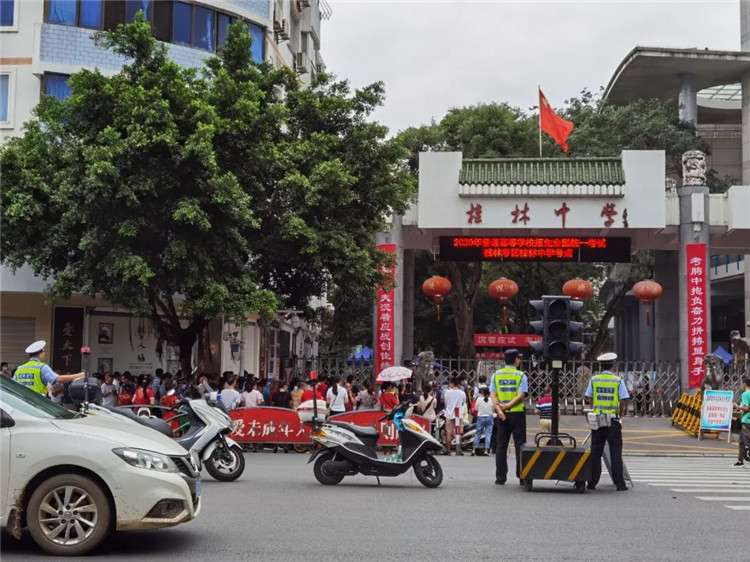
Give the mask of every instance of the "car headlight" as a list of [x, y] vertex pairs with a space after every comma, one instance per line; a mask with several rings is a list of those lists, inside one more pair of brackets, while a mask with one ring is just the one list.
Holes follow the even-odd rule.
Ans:
[[129, 464], [135, 467], [163, 472], [179, 472], [175, 464], [168, 456], [151, 451], [131, 448], [118, 448], [112, 450], [115, 454]]

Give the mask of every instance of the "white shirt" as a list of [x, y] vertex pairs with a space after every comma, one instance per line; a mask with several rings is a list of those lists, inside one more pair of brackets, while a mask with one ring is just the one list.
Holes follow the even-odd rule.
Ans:
[[450, 388], [443, 392], [443, 400], [445, 404], [445, 415], [446, 419], [456, 419], [455, 411], [457, 407], [459, 409], [466, 404], [466, 395], [464, 391], [457, 388], [454, 389]]
[[326, 397], [329, 403], [329, 410], [340, 412], [345, 411], [345, 404], [347, 393], [346, 388], [339, 386], [338, 389], [338, 394], [334, 395], [333, 388], [334, 387], [330, 387], [327, 391]]
[[481, 394], [476, 400], [477, 417], [491, 417], [495, 413], [495, 409], [492, 400], [488, 396], [487, 402], [485, 402], [485, 397]]
[[245, 407], [257, 407], [265, 403], [261, 392], [255, 389], [250, 392], [242, 392], [242, 402]]
[[223, 390], [222, 390], [220, 394], [222, 402], [227, 409], [228, 410], [233, 410], [240, 404], [241, 400], [240, 393], [234, 389], [228, 388]]
[[110, 392], [110, 394], [102, 397], [102, 406], [106, 408], [113, 408], [117, 406], [117, 396], [116, 389], [114, 384], [107, 384], [105, 383], [101, 385], [101, 389], [102, 393], [106, 392]]

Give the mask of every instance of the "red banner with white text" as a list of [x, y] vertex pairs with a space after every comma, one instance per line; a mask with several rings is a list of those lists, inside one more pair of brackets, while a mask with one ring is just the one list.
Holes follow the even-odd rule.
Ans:
[[[395, 320], [395, 309], [393, 281], [388, 286], [378, 285], [377, 290], [377, 301], [375, 315], [376, 320], [375, 343], [375, 373], [379, 373], [384, 369], [395, 365], [395, 338], [394, 334]], [[392, 281], [395, 279], [395, 264], [396, 244], [382, 244], [377, 246], [379, 250], [393, 255], [394, 261], [382, 270]]]
[[707, 277], [708, 273], [706, 253], [706, 244], [700, 243], [686, 244], [687, 289], [688, 349], [689, 388], [700, 387], [705, 375], [705, 357], [709, 350], [710, 328], [708, 324], [708, 310]]
[[[258, 407], [256, 408], [242, 408], [230, 411], [230, 415], [235, 424], [235, 428], [230, 437], [241, 443], [298, 444], [312, 444], [310, 426], [302, 423], [296, 411], [272, 407]], [[365, 427], [372, 427], [378, 430], [379, 434], [378, 445], [384, 446], [399, 445], [398, 433], [393, 423], [389, 421], [381, 421], [386, 413], [380, 410], [361, 410], [342, 414], [331, 417], [331, 421], [339, 421]], [[421, 425], [426, 431], [430, 431], [430, 421], [421, 416], [415, 415], [410, 418]]]

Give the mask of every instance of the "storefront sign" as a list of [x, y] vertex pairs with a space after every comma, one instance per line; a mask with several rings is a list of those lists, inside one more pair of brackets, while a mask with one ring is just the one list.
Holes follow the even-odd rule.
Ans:
[[686, 244], [687, 310], [688, 332], [687, 336], [688, 352], [689, 384], [690, 388], [700, 387], [702, 381], [705, 377], [705, 357], [708, 352], [710, 329], [708, 325], [706, 244]]
[[[377, 292], [375, 346], [375, 372], [378, 373], [384, 369], [395, 365], [395, 338], [394, 333], [395, 317], [393, 281], [388, 286], [378, 285]], [[394, 255], [394, 262], [387, 267], [383, 268], [383, 272], [391, 279], [395, 279], [395, 264], [396, 244], [383, 244], [378, 246], [379, 251], [390, 253]]]
[[733, 409], [733, 391], [728, 391], [705, 390], [703, 399], [700, 424], [699, 439], [701, 431], [728, 431], [731, 437], [731, 428]]
[[55, 306], [54, 311], [53, 330], [52, 369], [59, 374], [72, 373], [79, 373], [82, 369], [82, 361], [81, 348], [83, 344], [84, 316], [84, 307], [67, 307]]
[[474, 334], [474, 343], [476, 347], [489, 346], [496, 346], [517, 348], [518, 347], [529, 347], [531, 341], [540, 341], [543, 336], [534, 334]]
[[[235, 428], [231, 436], [236, 441], [246, 443], [302, 444], [312, 444], [310, 426], [302, 423], [297, 413], [291, 410], [272, 407], [259, 407], [257, 408], [242, 408], [231, 411], [230, 416], [235, 422]], [[331, 420], [354, 424], [359, 426], [376, 428], [379, 432], [378, 444], [382, 446], [397, 445], [399, 442], [397, 430], [392, 422], [380, 421], [384, 417], [384, 412], [380, 410], [362, 410], [333, 416]], [[431, 422], [421, 416], [413, 415], [412, 419], [429, 432]]]
[[631, 259], [631, 242], [629, 237], [440, 237], [440, 258], [444, 261], [510, 261], [514, 262], [535, 261], [562, 262], [596, 262], [629, 263]]

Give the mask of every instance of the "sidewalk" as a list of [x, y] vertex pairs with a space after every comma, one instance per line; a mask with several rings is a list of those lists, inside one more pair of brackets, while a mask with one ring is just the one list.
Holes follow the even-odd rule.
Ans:
[[[624, 417], [623, 422], [623, 454], [630, 456], [716, 456], [738, 457], [738, 445], [736, 438], [731, 444], [727, 443], [727, 433], [721, 433], [718, 440], [715, 435], [705, 436], [701, 441], [679, 428], [672, 425], [669, 418], [657, 417]], [[560, 420], [560, 432], [572, 435], [580, 446], [590, 433], [584, 416], [563, 416]], [[527, 420], [527, 441], [531, 443], [539, 429], [538, 416], [528, 415]]]

